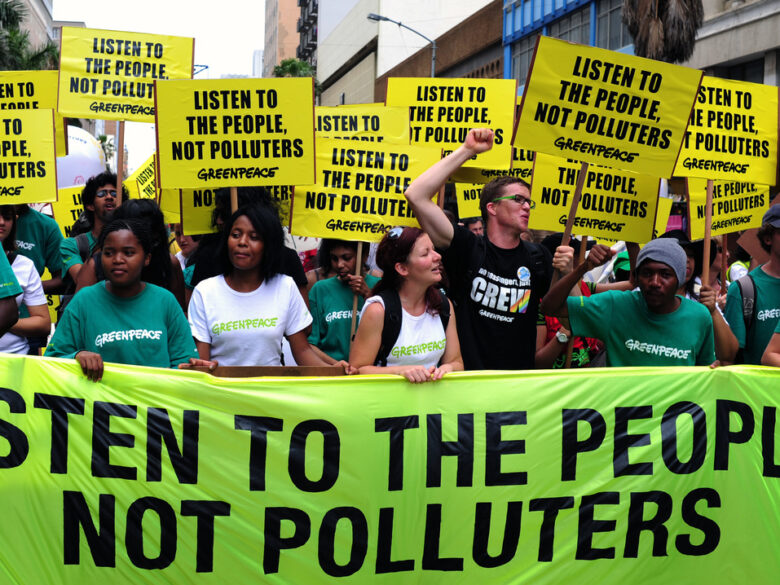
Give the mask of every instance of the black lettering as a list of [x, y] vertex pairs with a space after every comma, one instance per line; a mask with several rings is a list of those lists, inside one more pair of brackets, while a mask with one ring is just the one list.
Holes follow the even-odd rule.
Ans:
[[410, 559], [394, 561], [392, 559], [392, 549], [394, 514], [394, 508], [381, 508], [379, 517], [377, 547], [376, 574], [393, 573], [414, 570], [414, 561]]
[[396, 491], [403, 489], [403, 463], [404, 441], [404, 430], [411, 428], [419, 428], [419, 418], [416, 414], [411, 416], [379, 418], [375, 420], [375, 432], [389, 432], [388, 481], [388, 491]]
[[[162, 499], [151, 497], [144, 497], [133, 502], [128, 510], [125, 539], [126, 550], [129, 558], [135, 567], [146, 569], [163, 569], [167, 567], [174, 561], [177, 550], [177, 521], [175, 513], [172, 507]], [[156, 557], [147, 557], [144, 550], [144, 534], [148, 535], [149, 531], [143, 531], [143, 521], [144, 515], [147, 510], [155, 512], [159, 518], [160, 528], [160, 551]], [[148, 540], [157, 541], [156, 537]]]
[[[667, 492], [658, 491], [632, 492], [629, 513], [624, 552], [624, 557], [637, 559], [641, 533], [648, 530], [651, 534], [653, 539], [652, 556], [657, 557], [667, 556], [667, 545], [669, 533], [664, 524], [671, 516], [673, 504], [671, 496]], [[645, 503], [655, 503], [656, 511], [652, 517], [646, 520], [644, 518]]]
[[717, 547], [720, 540], [720, 528], [715, 521], [699, 514], [696, 510], [697, 501], [704, 500], [709, 508], [721, 508], [720, 495], [713, 488], [699, 488], [693, 490], [686, 495], [682, 504], [682, 517], [685, 523], [694, 528], [699, 529], [705, 536], [700, 544], [694, 546], [690, 534], [678, 535], [675, 540], [677, 550], [683, 554], [693, 556], [702, 556], [712, 553]]
[[251, 430], [250, 441], [249, 471], [250, 477], [250, 491], [265, 491], [265, 473], [267, 453], [267, 431], [282, 431], [283, 427], [282, 419], [267, 417], [248, 416], [236, 415], [234, 423], [236, 430]]
[[513, 411], [509, 412], [486, 413], [486, 444], [485, 467], [485, 486], [512, 485], [527, 485], [527, 473], [523, 471], [513, 472], [501, 472], [501, 456], [505, 454], [525, 454], [525, 440], [501, 440], [501, 427], [506, 426], [525, 425], [527, 421], [527, 411]]
[[216, 516], [229, 516], [231, 508], [229, 503], [222, 501], [183, 500], [181, 504], [181, 516], [196, 516], [197, 518], [196, 572], [213, 572], [214, 524]]
[[457, 475], [456, 486], [461, 487], [472, 486], [474, 454], [474, 429], [473, 414], [458, 414], [458, 441], [442, 441], [442, 434], [441, 414], [429, 414], [427, 418], [427, 462], [426, 487], [441, 487], [441, 465], [443, 456], [457, 456]]
[[[716, 423], [714, 465], [714, 470], [728, 470], [730, 444], [741, 444], [747, 442], [753, 434], [755, 425], [753, 412], [748, 405], [740, 402], [728, 400], [716, 400]], [[731, 431], [730, 418], [732, 413], [736, 414], [741, 420], [741, 427], [739, 431]]]
[[[307, 514], [301, 510], [295, 508], [281, 507], [268, 507], [266, 511], [264, 526], [263, 569], [265, 574], [279, 573], [280, 551], [284, 549], [291, 549], [300, 547], [308, 541], [311, 531], [311, 523]], [[281, 533], [281, 524], [284, 519], [294, 523], [294, 531], [291, 536], [282, 538]]]
[[198, 474], [199, 411], [195, 410], [183, 410], [182, 434], [182, 447], [180, 451], [167, 410], [159, 408], [149, 408], [147, 414], [147, 469], [146, 480], [150, 482], [155, 481], [161, 481], [161, 450], [163, 441], [178, 481], [182, 484], [197, 484]]
[[620, 492], [601, 492], [596, 494], [583, 496], [579, 510], [578, 539], [575, 559], [580, 560], [611, 559], [615, 557], [615, 547], [595, 548], [592, 543], [593, 534], [599, 532], [613, 532], [616, 527], [616, 520], [595, 520], [594, 511], [596, 505], [619, 505]]
[[488, 549], [490, 530], [492, 503], [488, 502], [479, 502], [476, 506], [476, 511], [472, 555], [476, 564], [485, 568], [494, 568], [510, 562], [516, 554], [521, 528], [522, 501], [509, 501], [507, 505], [507, 509], [501, 551], [498, 555], [490, 555]]
[[34, 407], [51, 410], [51, 444], [50, 473], [63, 474], [67, 473], [68, 435], [68, 414], [84, 415], [84, 399], [71, 398], [47, 394], [35, 393], [34, 400]]
[[630, 420], [647, 419], [652, 416], [652, 406], [640, 406], [638, 407], [615, 407], [615, 414], [613, 468], [615, 477], [630, 475], [653, 475], [653, 466], [651, 462], [637, 463], [629, 463], [628, 449], [634, 446], [645, 446], [650, 444], [650, 433], [634, 434], [628, 434], [628, 425]]
[[[318, 543], [318, 558], [320, 566], [325, 573], [333, 577], [344, 577], [352, 575], [360, 569], [365, 559], [368, 548], [368, 527], [366, 519], [362, 512], [354, 507], [339, 507], [328, 511], [324, 517], [320, 529]], [[352, 530], [352, 545], [350, 549], [350, 558], [346, 564], [340, 566], [335, 559], [335, 540], [337, 524], [343, 518], [350, 522]]]
[[63, 491], [63, 525], [64, 565], [80, 565], [80, 528], [82, 528], [95, 565], [99, 567], [115, 567], [115, 496], [108, 494], [99, 494], [98, 523], [99, 528], [95, 528], [90, 512], [83, 494], [77, 491]]
[[[25, 461], [29, 451], [29, 443], [27, 438], [23, 431], [16, 426], [1, 419], [0, 420], [0, 436], [7, 440], [10, 446], [9, 454], [0, 457], [0, 469], [18, 467]], [[26, 412], [26, 406], [24, 400], [20, 394], [13, 390], [6, 388], [0, 388], [0, 399], [8, 404], [10, 414], [22, 414]]]
[[[339, 473], [340, 439], [336, 427], [328, 421], [320, 419], [315, 419], [301, 422], [297, 425], [291, 434], [288, 467], [290, 478], [298, 489], [308, 492], [319, 492], [326, 491], [335, 485]], [[307, 437], [313, 432], [320, 432], [324, 437], [322, 477], [316, 481], [307, 478], [305, 472], [305, 453]]]
[[93, 404], [93, 425], [91, 468], [93, 477], [110, 477], [135, 480], [137, 472], [136, 468], [110, 464], [109, 452], [110, 446], [126, 447], [130, 448], [134, 447], [135, 440], [134, 436], [126, 433], [115, 433], [110, 431], [110, 418], [114, 416], [135, 419], [137, 415], [137, 406], [97, 401]]
[[[577, 454], [592, 451], [601, 446], [606, 434], [606, 424], [604, 418], [598, 411], [591, 409], [562, 409], [562, 456], [561, 460], [562, 470], [561, 477], [562, 481], [572, 481], [576, 479]], [[578, 440], [578, 421], [587, 422], [591, 428], [591, 433], [586, 439]]]
[[[677, 474], [690, 474], [701, 468], [705, 461], [707, 444], [706, 415], [702, 408], [695, 403], [683, 401], [674, 404], [667, 409], [662, 418], [661, 430], [662, 434], [662, 457], [668, 469]], [[692, 440], [693, 444], [690, 460], [684, 464], [678, 457], [677, 420], [683, 414], [691, 415], [693, 426]]]
[[441, 516], [442, 504], [428, 504], [426, 508], [426, 515], [423, 556], [422, 565], [423, 570], [450, 571], [463, 571], [463, 558], [457, 557], [444, 558], [440, 557]]
[[549, 562], [553, 561], [554, 549], [555, 525], [559, 510], [574, 508], [574, 497], [553, 497], [551, 498], [542, 498], [532, 499], [529, 504], [529, 511], [543, 511], [543, 519], [540, 531], [538, 559], [541, 562]]

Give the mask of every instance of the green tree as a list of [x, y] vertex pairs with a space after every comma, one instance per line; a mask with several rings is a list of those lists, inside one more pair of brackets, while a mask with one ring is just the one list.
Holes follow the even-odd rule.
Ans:
[[58, 69], [59, 55], [57, 45], [50, 40], [40, 47], [33, 47], [30, 42], [28, 33], [20, 28], [27, 14], [26, 6], [19, 0], [0, 0], [0, 70], [37, 70]]
[[281, 61], [280, 64], [274, 67], [273, 72], [273, 77], [314, 77], [315, 93], [319, 96], [321, 92], [321, 87], [316, 77], [316, 71], [308, 62], [300, 60], [296, 58], [289, 58]]
[[696, 33], [703, 23], [703, 8], [701, 0], [624, 0], [623, 9], [623, 20], [634, 40], [634, 50], [636, 55], [662, 61], [673, 63], [686, 61], [693, 55]]

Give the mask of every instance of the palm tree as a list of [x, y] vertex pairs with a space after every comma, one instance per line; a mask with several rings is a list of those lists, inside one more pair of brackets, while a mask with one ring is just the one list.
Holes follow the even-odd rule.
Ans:
[[0, 0], [0, 70], [33, 70], [54, 69], [58, 68], [59, 57], [57, 45], [50, 40], [40, 47], [32, 47], [29, 38], [29, 33], [20, 29], [27, 12], [25, 5], [19, 0]]
[[696, 32], [701, 27], [703, 20], [703, 9], [701, 0], [624, 0], [623, 9], [623, 20], [634, 40], [634, 52], [639, 56], [673, 63], [686, 61], [692, 56], [695, 45]]
[[315, 93], [318, 97], [322, 91], [319, 83], [316, 78], [316, 71], [308, 62], [294, 58], [289, 58], [281, 61], [280, 64], [274, 67], [273, 72], [273, 77], [314, 77]]

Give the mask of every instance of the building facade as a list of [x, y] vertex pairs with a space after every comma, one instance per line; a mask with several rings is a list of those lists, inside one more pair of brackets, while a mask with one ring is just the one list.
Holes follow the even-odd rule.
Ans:
[[299, 43], [296, 52], [296, 57], [301, 60], [308, 62], [312, 67], [316, 68], [317, 64], [317, 35], [318, 29], [317, 25], [318, 13], [318, 0], [298, 0], [298, 4], [300, 8], [300, 15], [297, 22], [297, 29], [299, 36]]
[[22, 0], [22, 4], [26, 11], [26, 17], [22, 24], [21, 29], [28, 32], [30, 43], [32, 47], [39, 47], [43, 45], [47, 42], [53, 40], [54, 36], [52, 24], [53, 20], [52, 15], [52, 0]]
[[300, 11], [297, 0], [265, 0], [265, 29], [263, 63], [263, 77], [272, 77], [274, 67], [278, 65], [283, 59], [295, 58], [299, 39], [296, 29], [296, 24]]

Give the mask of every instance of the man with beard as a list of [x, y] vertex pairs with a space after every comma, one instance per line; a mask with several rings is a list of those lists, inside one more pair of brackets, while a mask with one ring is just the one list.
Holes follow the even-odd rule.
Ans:
[[591, 249], [588, 259], [553, 285], [541, 304], [543, 314], [569, 319], [573, 335], [599, 338], [607, 345], [607, 366], [664, 366], [709, 365], [715, 361], [712, 317], [706, 307], [676, 294], [679, 283], [684, 280], [686, 269], [686, 253], [674, 239], [656, 239], [644, 246], [637, 257], [636, 280], [640, 291], [610, 291], [588, 297], [568, 297], [569, 291], [585, 273], [607, 262], [614, 253], [608, 246], [598, 245]]

